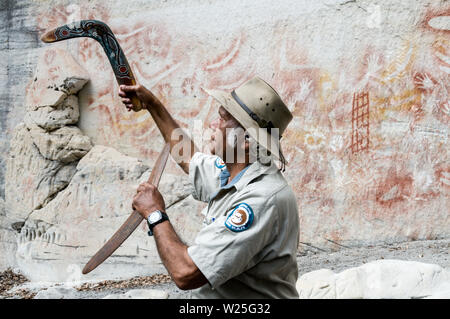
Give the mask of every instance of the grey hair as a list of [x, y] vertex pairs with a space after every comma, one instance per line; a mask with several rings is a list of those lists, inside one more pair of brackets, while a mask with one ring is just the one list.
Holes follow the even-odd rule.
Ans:
[[[237, 145], [240, 138], [244, 137], [249, 143], [249, 157], [250, 163], [257, 161], [266, 166], [270, 166], [274, 160], [274, 157], [269, 150], [264, 147], [246, 131], [238, 121], [233, 118], [234, 122], [234, 126], [231, 128], [227, 128], [226, 133], [226, 143], [234, 149]], [[281, 166], [280, 171], [284, 172], [286, 165], [286, 160], [281, 150], [281, 147], [279, 147], [279, 154], [280, 162]], [[278, 134], [278, 130], [274, 133]]]
[[[249, 145], [249, 159], [250, 163], [257, 161], [266, 166], [270, 166], [275, 159], [272, 153], [264, 147], [254, 138], [246, 131], [242, 128], [243, 127], [239, 125], [232, 128], [228, 128], [226, 138], [227, 144], [234, 149], [238, 144], [239, 138], [243, 137], [248, 141]], [[286, 162], [283, 154], [280, 147], [280, 152], [279, 154], [281, 166], [280, 170], [284, 172], [285, 170]]]

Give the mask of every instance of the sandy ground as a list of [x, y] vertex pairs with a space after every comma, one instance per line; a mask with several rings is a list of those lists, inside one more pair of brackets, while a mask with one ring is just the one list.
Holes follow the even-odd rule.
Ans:
[[[450, 248], [450, 239], [441, 239], [443, 240], [422, 241], [418, 241], [354, 248], [342, 248], [338, 251], [334, 252], [308, 251], [297, 256], [299, 271], [299, 276], [312, 271], [325, 268], [338, 272], [370, 262], [381, 259], [392, 259], [423, 262], [424, 263], [436, 264], [450, 271], [450, 260], [449, 256]], [[73, 291], [70, 298], [89, 299], [99, 299], [111, 294], [124, 293], [131, 289], [137, 289], [141, 288], [162, 290], [168, 293], [170, 299], [190, 298], [191, 292], [179, 290], [171, 280], [165, 275], [156, 275], [158, 276], [145, 277], [117, 282], [104, 282], [94, 287], [89, 285], [83, 287]], [[24, 283], [21, 277], [16, 286], [7, 293], [4, 288], [2, 293], [0, 288], [0, 295], [3, 294], [3, 298], [32, 298], [39, 290], [46, 289], [29, 283]], [[11, 281], [11, 277], [6, 282], [9, 288], [12, 286]]]

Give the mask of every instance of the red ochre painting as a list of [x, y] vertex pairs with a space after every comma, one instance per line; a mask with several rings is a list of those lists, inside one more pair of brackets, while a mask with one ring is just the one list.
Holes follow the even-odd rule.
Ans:
[[[448, 149], [448, 126], [450, 122], [450, 49], [449, 30], [440, 27], [440, 19], [449, 19], [450, 8], [427, 9], [422, 14], [420, 23], [394, 47], [386, 47], [382, 40], [336, 53], [334, 69], [323, 67], [319, 55], [312, 53], [304, 37], [293, 37], [292, 34], [306, 34], [301, 25], [274, 24], [264, 52], [255, 53], [258, 35], [254, 28], [237, 27], [211, 44], [160, 20], [152, 21], [142, 18], [114, 19], [107, 6], [92, 8], [87, 5], [81, 8], [81, 19], [95, 19], [103, 21], [111, 27], [127, 57], [137, 79], [159, 97], [182, 126], [187, 128], [197, 119], [205, 125], [215, 114], [215, 103], [201, 88], [214, 88], [230, 91], [255, 75], [260, 75], [276, 88], [295, 116], [281, 143], [289, 164], [286, 175], [298, 198], [301, 223], [309, 226], [301, 229], [301, 239], [321, 236], [326, 240], [339, 242], [355, 238], [364, 239], [366, 235], [357, 231], [370, 228], [372, 239], [386, 231], [403, 238], [433, 238], [438, 222], [417, 226], [412, 216], [427, 212], [448, 226], [448, 216], [450, 181], [450, 165]], [[83, 113], [80, 126], [97, 143], [115, 147], [133, 156], [154, 161], [163, 144], [158, 130], [147, 112], [127, 113], [117, 95], [117, 86], [101, 47], [91, 39], [82, 39], [71, 46], [74, 55], [91, 76], [89, 87], [80, 97]], [[45, 11], [38, 16], [37, 23], [42, 31], [67, 23], [69, 14], [63, 6], [56, 6], [51, 13]], [[405, 227], [400, 220], [410, 215]], [[362, 225], [360, 230], [354, 228], [355, 224]], [[177, 170], [172, 165], [168, 170]]]
[[352, 109], [352, 134], [351, 149], [353, 154], [362, 151], [369, 149], [370, 117], [369, 118], [370, 111], [369, 95], [366, 91], [362, 93], [355, 93], [353, 98]]

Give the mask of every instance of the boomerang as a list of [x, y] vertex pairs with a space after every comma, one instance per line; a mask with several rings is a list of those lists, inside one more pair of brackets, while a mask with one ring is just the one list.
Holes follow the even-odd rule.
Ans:
[[[118, 230], [98, 252], [91, 258], [82, 271], [83, 274], [87, 274], [93, 270], [109, 257], [135, 230], [141, 223], [144, 218], [136, 211], [134, 209], [130, 216]], [[148, 182], [156, 186], [158, 186], [160, 179], [165, 167], [170, 149], [169, 143], [167, 143], [158, 158], [149, 178]]]
[[[41, 40], [46, 43], [51, 43], [74, 38], [83, 37], [87, 37], [92, 38], [101, 44], [110, 62], [117, 81], [119, 85], [135, 85], [136, 83], [133, 73], [127, 60], [116, 38], [110, 28], [103, 22], [96, 20], [82, 20], [80, 21], [65, 25], [49, 31], [42, 36]], [[139, 111], [143, 109], [142, 104], [135, 94], [130, 94], [133, 105], [133, 111]]]

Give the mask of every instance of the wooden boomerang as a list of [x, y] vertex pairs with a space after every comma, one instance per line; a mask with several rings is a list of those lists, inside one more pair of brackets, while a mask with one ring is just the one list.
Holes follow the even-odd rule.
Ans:
[[[127, 239], [140, 224], [144, 218], [136, 211], [134, 209], [130, 216], [118, 230], [98, 252], [91, 258], [82, 271], [83, 274], [87, 274], [93, 270], [104, 261]], [[158, 186], [160, 179], [165, 167], [170, 149], [169, 143], [167, 143], [158, 158], [149, 178], [148, 182], [156, 186]]]
[[[50, 43], [80, 37], [89, 37], [94, 39], [100, 43], [104, 50], [109, 60], [115, 75], [117, 81], [119, 85], [135, 85], [136, 83], [133, 73], [125, 56], [116, 38], [110, 28], [103, 22], [96, 20], [83, 20], [65, 25], [49, 31], [42, 36], [41, 40], [46, 43]], [[133, 111], [139, 111], [143, 109], [142, 104], [135, 94], [131, 94], [130, 97], [133, 104]]]

